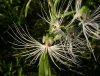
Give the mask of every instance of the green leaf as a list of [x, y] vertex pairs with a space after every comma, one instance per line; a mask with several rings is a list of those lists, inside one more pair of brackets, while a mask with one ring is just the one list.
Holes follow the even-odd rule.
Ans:
[[28, 12], [29, 6], [32, 0], [29, 0], [26, 5], [25, 10], [25, 17], [26, 17]]

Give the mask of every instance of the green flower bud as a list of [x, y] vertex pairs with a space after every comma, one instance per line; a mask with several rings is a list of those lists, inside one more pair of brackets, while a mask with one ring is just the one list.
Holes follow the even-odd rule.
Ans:
[[83, 6], [80, 10], [80, 15], [81, 17], [86, 19], [90, 14], [90, 10], [87, 6]]
[[53, 38], [48, 36], [47, 34], [47, 36], [43, 36], [43, 38], [42, 42], [46, 44], [44, 45], [51, 46], [53, 43]]

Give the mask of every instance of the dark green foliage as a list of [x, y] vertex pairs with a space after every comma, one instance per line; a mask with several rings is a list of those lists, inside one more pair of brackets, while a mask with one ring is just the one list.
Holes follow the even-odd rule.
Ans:
[[[41, 2], [46, 10], [47, 11], [48, 9], [47, 0], [30, 0], [32, 1], [28, 4], [28, 0], [0, 0], [0, 76], [38, 76], [38, 66], [36, 62], [34, 65], [30, 65], [28, 60], [26, 63], [23, 59], [24, 58], [19, 59], [12, 56], [14, 51], [17, 51], [11, 48], [14, 46], [10, 44], [9, 45], [8, 41], [13, 41], [7, 32], [10, 32], [9, 26], [13, 27], [14, 23], [18, 25], [24, 26], [26, 24], [31, 35], [35, 38], [39, 40], [41, 40], [41, 37], [48, 32], [48, 27], [49, 27], [47, 23], [40, 18], [37, 14], [37, 13], [41, 14], [41, 10], [40, 1], [42, 1]], [[95, 61], [92, 55], [93, 54], [87, 53], [82, 52], [80, 57], [81, 61], [80, 65], [76, 66], [66, 67], [66, 69], [62, 70], [57, 69], [57, 72], [55, 76], [99, 76], [100, 68], [100, 40], [96, 41], [98, 40], [91, 39], [91, 43], [92, 43], [95, 50], [95, 54], [97, 59], [97, 61]], [[90, 11], [94, 11], [100, 4], [100, 0], [83, 0], [83, 4], [84, 4], [92, 10]], [[44, 57], [42, 60], [45, 59]], [[56, 70], [55, 68], [52, 69]], [[85, 56], [85, 58], [82, 57]], [[41, 64], [43, 63], [41, 62], [40, 62]], [[49, 65], [48, 63], [47, 66]], [[45, 75], [40, 75], [43, 76]], [[44, 63], [46, 63], [45, 61]], [[54, 66], [53, 64], [52, 66]], [[44, 67], [44, 64], [43, 65]]]

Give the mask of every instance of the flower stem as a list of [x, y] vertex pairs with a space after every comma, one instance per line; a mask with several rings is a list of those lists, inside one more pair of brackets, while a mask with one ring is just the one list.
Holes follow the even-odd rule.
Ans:
[[51, 76], [51, 71], [49, 63], [48, 54], [47, 56], [47, 51], [44, 51], [40, 58], [39, 63], [39, 76]]

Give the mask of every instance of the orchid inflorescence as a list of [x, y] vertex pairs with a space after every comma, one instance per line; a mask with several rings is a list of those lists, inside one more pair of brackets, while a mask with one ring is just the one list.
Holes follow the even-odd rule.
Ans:
[[[57, 67], [60, 68], [57, 63], [58, 62], [62, 63], [62, 64], [66, 65], [69, 63], [75, 64], [79, 63], [80, 59], [78, 58], [80, 53], [80, 52], [89, 50], [93, 53], [94, 57], [95, 57], [92, 46], [89, 40], [89, 37], [96, 39], [100, 39], [100, 5], [92, 15], [88, 7], [84, 6], [81, 6], [82, 0], [75, 0], [76, 1], [75, 6], [75, 11], [71, 10], [71, 12], [68, 10], [72, 9], [71, 5], [73, 1], [73, 0], [69, 0], [67, 7], [66, 7], [64, 11], [63, 8], [64, 4], [65, 6], [66, 0], [48, 0], [48, 5], [49, 3], [48, 9], [49, 7], [49, 13], [46, 13], [45, 9], [44, 9], [42, 4], [41, 3], [42, 11], [42, 15], [39, 15], [42, 19], [48, 23], [50, 27], [49, 30], [49, 32], [42, 38], [41, 42], [38, 41], [33, 38], [29, 33], [27, 28], [27, 26], [25, 31], [22, 27], [18, 28], [15, 24], [15, 30], [11, 29], [14, 35], [10, 34], [14, 39], [17, 42], [13, 43], [11, 41], [11, 43], [16, 46], [13, 48], [18, 49], [24, 49], [28, 50], [14, 55], [17, 56], [26, 57], [26, 59], [32, 58], [31, 63], [33, 63], [43, 56], [43, 54], [47, 54], [48, 56]], [[74, 15], [71, 21], [66, 25], [62, 26], [63, 22], [65, 18], [65, 17], [69, 16], [69, 13]], [[76, 28], [80, 28], [79, 31], [81, 33], [74, 32], [76, 31], [72, 29], [76, 26]], [[74, 25], [75, 20], [76, 21], [80, 22], [77, 25], [79, 26]], [[84, 35], [84, 38], [81, 37], [81, 35]]]

